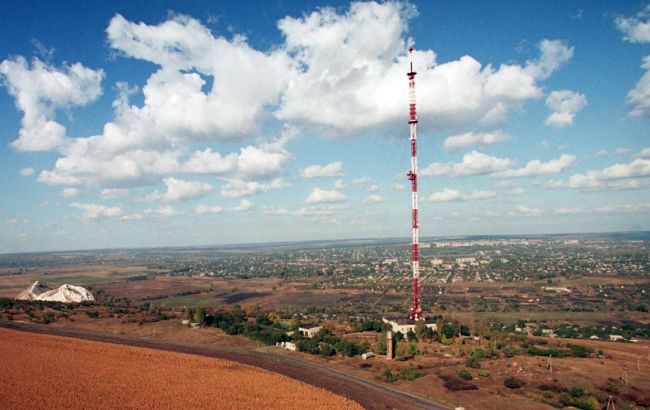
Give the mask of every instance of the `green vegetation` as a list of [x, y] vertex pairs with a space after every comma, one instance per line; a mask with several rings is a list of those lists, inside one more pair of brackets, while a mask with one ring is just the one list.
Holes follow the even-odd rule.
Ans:
[[461, 379], [466, 380], [472, 380], [473, 376], [472, 375], [469, 371], [465, 369], [462, 369], [458, 371], [458, 375]]
[[517, 389], [522, 388], [526, 383], [522, 380], [514, 377], [510, 377], [505, 379], [503, 383], [505, 387], [506, 387], [510, 389]]

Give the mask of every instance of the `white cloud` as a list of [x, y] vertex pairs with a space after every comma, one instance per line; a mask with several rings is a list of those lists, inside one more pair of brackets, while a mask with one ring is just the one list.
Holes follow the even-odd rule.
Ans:
[[234, 212], [244, 212], [249, 210], [253, 207], [253, 203], [249, 200], [245, 199], [243, 199], [240, 203], [239, 205], [230, 208], [227, 210]]
[[633, 43], [646, 43], [650, 42], [650, 3], [634, 17], [626, 17], [620, 16], [615, 19], [616, 26], [624, 35], [624, 39]]
[[584, 208], [579, 208], [576, 207], [572, 208], [555, 208], [553, 212], [554, 214], [559, 215], [567, 215], [580, 214], [585, 212]]
[[147, 196], [147, 199], [152, 201], [161, 200], [168, 202], [186, 200], [201, 197], [212, 191], [212, 187], [210, 184], [194, 181], [189, 181], [181, 180], [171, 177], [162, 179], [166, 187], [166, 191], [161, 194], [157, 191]]
[[122, 199], [128, 197], [129, 193], [129, 189], [113, 188], [106, 188], [101, 191], [100, 196], [101, 199], [105, 200]]
[[294, 215], [298, 216], [302, 216], [309, 217], [317, 219], [328, 219], [334, 217], [344, 210], [349, 209], [349, 206], [342, 204], [334, 204], [332, 205], [325, 205], [302, 207], [295, 211]]
[[366, 196], [363, 201], [364, 204], [370, 204], [382, 202], [384, 201], [384, 199], [381, 195], [375, 194], [371, 194], [367, 196]]
[[216, 214], [223, 212], [223, 207], [219, 206], [209, 206], [202, 204], [200, 204], [196, 206], [195, 212], [200, 215], [209, 213]]
[[370, 186], [365, 190], [368, 192], [379, 192], [380, 190], [380, 189], [379, 185], [374, 184]]
[[354, 179], [351, 181], [351, 185], [362, 185], [367, 184], [371, 182], [371, 180], [369, 177], [365, 176], [362, 177]]
[[281, 178], [277, 178], [269, 183], [265, 183], [256, 181], [230, 180], [221, 186], [221, 196], [228, 198], [238, 198], [264, 192], [271, 190], [287, 188], [292, 185]]
[[650, 54], [644, 58], [642, 66], [646, 71], [642, 77], [637, 83], [633, 89], [628, 93], [626, 102], [629, 109], [629, 115], [632, 117], [650, 117]]
[[[166, 206], [162, 206], [156, 209], [149, 208], [144, 211], [144, 216], [152, 218], [168, 219], [169, 218], [184, 215], [184, 212], [176, 210], [176, 209], [168, 205]], [[139, 214], [134, 214], [135, 219], [141, 219]]]
[[515, 214], [516, 214], [528, 217], [534, 217], [539, 216], [543, 214], [543, 212], [541, 209], [528, 207], [523, 205], [517, 205], [516, 210]]
[[299, 171], [299, 178], [326, 178], [330, 177], [341, 176], [343, 172], [343, 165], [341, 161], [337, 161], [323, 166], [321, 165], [311, 165]]
[[491, 133], [484, 133], [470, 132], [463, 134], [451, 136], [446, 139], [443, 144], [444, 148], [447, 152], [454, 152], [468, 147], [480, 145], [486, 146], [489, 145], [493, 145], [510, 139], [510, 137], [499, 131]]
[[[248, 135], [256, 131], [265, 106], [276, 103], [291, 76], [292, 71], [289, 58], [283, 50], [265, 53], [252, 49], [243, 36], [236, 35], [230, 40], [215, 36], [197, 20], [186, 16], [177, 15], [158, 25], [131, 22], [118, 14], [112, 18], [106, 31], [110, 46], [126, 56], [151, 62], [160, 66], [160, 70], [150, 77], [143, 91], [145, 99], [143, 107], [128, 108], [128, 115], [141, 124], [155, 124], [157, 132], [169, 138], [179, 135], [194, 138], [236, 138]], [[214, 77], [212, 89], [203, 92], [206, 82], [200, 75]]]
[[312, 191], [306, 199], [304, 203], [310, 204], [314, 204], [328, 202], [343, 202], [347, 200], [346, 196], [339, 192], [335, 190], [331, 190], [323, 189], [316, 187]]
[[82, 106], [98, 98], [101, 94], [101, 82], [104, 76], [103, 70], [93, 70], [85, 67], [79, 63], [63, 66], [58, 68], [34, 58], [30, 64], [23, 56], [14, 57], [0, 62], [0, 78], [10, 94], [14, 97], [17, 108], [23, 113], [18, 139], [10, 143], [14, 148], [21, 151], [47, 151], [63, 145], [66, 141], [66, 131], [64, 127], [55, 121], [55, 114], [57, 110], [75, 106]]
[[603, 149], [596, 151], [593, 155], [594, 157], [598, 157], [600, 158], [605, 157], [610, 154], [608, 152], [608, 151], [604, 149]]
[[342, 179], [339, 179], [335, 181], [334, 188], [337, 189], [342, 189], [346, 187], [346, 185]]
[[480, 175], [490, 174], [504, 170], [508, 168], [513, 164], [512, 160], [505, 158], [500, 158], [487, 155], [477, 151], [473, 151], [464, 155], [461, 163], [433, 163], [421, 170], [421, 176], [439, 176], [452, 178], [461, 176]]
[[554, 214], [561, 215], [596, 213], [645, 213], [650, 212], [650, 203], [642, 203], [640, 204], [634, 204], [612, 205], [589, 209], [582, 208], [578, 207], [574, 208], [558, 208], [554, 209]]
[[20, 223], [20, 221], [19, 220], [14, 218], [15, 219], [9, 219], [4, 222], [8, 225], [16, 225]]
[[400, 191], [405, 189], [407, 187], [403, 184], [398, 182], [396, 184], [395, 182], [392, 186], [393, 189], [396, 190]]
[[24, 177], [32, 176], [34, 173], [35, 172], [33, 168], [29, 167], [27, 168], [21, 168], [19, 171], [20, 175]]
[[428, 201], [433, 202], [463, 201], [481, 200], [495, 198], [497, 193], [490, 191], [475, 191], [466, 194], [459, 191], [447, 188], [445, 188], [441, 191], [435, 192], [428, 198]]
[[561, 90], [559, 91], [554, 91], [546, 98], [546, 105], [549, 109], [550, 113], [544, 122], [548, 125], [560, 128], [564, 128], [573, 124], [576, 113], [583, 109], [587, 104], [587, 98], [582, 94], [567, 90]]
[[649, 147], [642, 149], [635, 157], [637, 158], [646, 159], [650, 160], [650, 147]]
[[[286, 47], [301, 68], [282, 97], [280, 108], [276, 114], [279, 119], [312, 126], [332, 136], [344, 136], [403, 119], [408, 94], [404, 93], [406, 60], [406, 34], [409, 20], [417, 14], [414, 7], [401, 2], [363, 3], [351, 3], [349, 10], [341, 13], [332, 8], [324, 8], [300, 18], [286, 17], [277, 24], [286, 40]], [[433, 50], [416, 50], [414, 54], [414, 67], [418, 71], [417, 84], [419, 95], [427, 95], [418, 102], [419, 117], [440, 127], [464, 124], [473, 121], [496, 123], [501, 122], [512, 106], [543, 95], [537, 82], [547, 78], [572, 56], [574, 49], [559, 41], [544, 40], [540, 44], [540, 57], [522, 65], [504, 64], [498, 67], [483, 65], [470, 56], [464, 56], [457, 60], [439, 64]]]
[[84, 203], [74, 202], [69, 206], [79, 209], [83, 211], [82, 218], [87, 221], [92, 221], [101, 219], [116, 218], [122, 216], [123, 212], [120, 207], [115, 206], [111, 207], [108, 207], [104, 205], [91, 203]]
[[289, 215], [290, 213], [288, 210], [283, 207], [269, 206], [263, 206], [263, 210], [262, 212], [267, 215], [273, 215], [278, 216]]
[[68, 187], [70, 188], [64, 188], [61, 193], [61, 197], [68, 198], [70, 198], [75, 197], [79, 195], [79, 190], [76, 188]]
[[547, 162], [542, 162], [539, 160], [530, 160], [523, 168], [506, 170], [494, 173], [492, 176], [499, 177], [527, 177], [558, 173], [563, 171], [569, 167], [575, 162], [576, 158], [574, 155], [566, 154], [562, 154], [559, 158], [551, 160]]
[[637, 189], [645, 187], [650, 185], [650, 159], [639, 157], [628, 163], [618, 163], [605, 168], [599, 171], [595, 170], [591, 170], [583, 174], [573, 174], [567, 181], [555, 180], [549, 182], [548, 186], [554, 188], [568, 188], [586, 190], [614, 190]]

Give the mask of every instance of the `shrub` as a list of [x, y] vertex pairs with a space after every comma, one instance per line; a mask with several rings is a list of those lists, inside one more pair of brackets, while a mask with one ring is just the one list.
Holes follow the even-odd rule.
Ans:
[[524, 386], [525, 384], [526, 383], [522, 380], [514, 377], [509, 377], [504, 380], [504, 386], [511, 389], [518, 389]]
[[472, 376], [470, 372], [469, 371], [465, 369], [462, 369], [458, 371], [458, 375], [461, 379], [466, 380], [472, 380]]
[[473, 390], [477, 390], [478, 388], [477, 386], [467, 381], [463, 380], [456, 376], [452, 375], [440, 375], [439, 377], [444, 380], [444, 387], [451, 391]]
[[583, 388], [577, 386], [573, 386], [569, 389], [569, 393], [572, 397], [577, 398], [583, 397], [585, 394], [585, 392]]
[[467, 357], [466, 362], [466, 366], [472, 368], [480, 368], [480, 362], [478, 358], [476, 356], [472, 355], [472, 356]]
[[399, 371], [399, 379], [407, 380], [411, 381], [419, 378], [423, 376], [425, 374], [424, 373], [417, 369], [411, 368], [404, 368]]
[[510, 358], [515, 356], [517, 352], [516, 351], [514, 348], [507, 346], [503, 349], [503, 352], [506, 358]]
[[592, 397], [588, 397], [590, 398], [582, 399], [576, 399], [570, 404], [573, 406], [582, 410], [596, 410], [600, 408], [598, 401], [594, 398]]
[[572, 344], [568, 344], [567, 346], [571, 351], [571, 355], [575, 357], [584, 358], [588, 357], [594, 352], [594, 348], [578, 345]]
[[620, 393], [620, 386], [614, 383], [610, 383], [605, 387], [605, 391], [611, 394], [615, 394], [615, 395]]
[[478, 375], [481, 377], [488, 377], [490, 374], [491, 373], [487, 370], [479, 370]]
[[385, 381], [389, 382], [393, 382], [397, 380], [397, 377], [394, 376], [390, 369], [386, 369], [383, 373], [382, 376]]
[[539, 389], [543, 391], [550, 391], [556, 393], [560, 393], [566, 391], [566, 388], [558, 384], [539, 384]]

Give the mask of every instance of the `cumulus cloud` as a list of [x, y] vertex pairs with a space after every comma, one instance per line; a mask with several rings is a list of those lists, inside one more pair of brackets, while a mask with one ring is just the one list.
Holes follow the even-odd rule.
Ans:
[[574, 121], [576, 113], [583, 109], [587, 103], [586, 97], [582, 94], [567, 90], [562, 90], [558, 91], [554, 91], [546, 98], [546, 105], [549, 109], [550, 113], [544, 122], [548, 125], [560, 128], [563, 128], [572, 125]]
[[447, 152], [454, 152], [469, 147], [482, 145], [484, 146], [496, 144], [510, 139], [508, 136], [499, 131], [491, 133], [470, 132], [463, 134], [451, 136], [446, 139], [443, 144], [444, 148]]
[[210, 206], [202, 204], [200, 204], [195, 208], [195, 212], [200, 215], [209, 213], [216, 214], [223, 212], [223, 207], [219, 206]]
[[494, 173], [492, 176], [499, 177], [527, 177], [558, 173], [563, 171], [569, 167], [575, 162], [576, 158], [574, 155], [566, 154], [562, 154], [559, 158], [551, 160], [547, 162], [542, 162], [536, 159], [530, 161], [522, 168], [506, 170]]
[[[251, 48], [244, 37], [235, 35], [231, 40], [215, 36], [197, 20], [187, 16], [177, 15], [158, 25], [131, 22], [118, 14], [112, 18], [106, 31], [110, 46], [125, 56], [155, 63], [162, 68], [149, 78], [143, 90], [145, 106], [130, 108], [128, 114], [144, 124], [155, 124], [157, 132], [172, 139], [176, 134], [188, 137], [238, 138], [256, 131], [265, 106], [276, 103], [291, 76], [292, 70], [289, 57], [281, 50], [264, 53]], [[207, 83], [202, 76], [214, 77], [213, 87], [206, 91], [202, 91]]]
[[515, 212], [512, 212], [511, 215], [518, 215], [522, 216], [531, 217], [541, 216], [543, 213], [542, 209], [528, 207], [524, 205], [519, 205], [515, 207]]
[[35, 172], [33, 168], [29, 167], [27, 168], [21, 168], [19, 171], [20, 175], [24, 177], [32, 176], [34, 173]]
[[428, 201], [433, 202], [463, 201], [467, 201], [488, 199], [496, 197], [496, 193], [491, 191], [474, 191], [466, 194], [459, 191], [447, 188], [445, 188], [441, 191], [435, 192], [428, 198]]
[[643, 149], [634, 157], [638, 158], [650, 160], [650, 147], [648, 147]]
[[75, 106], [82, 106], [98, 98], [102, 94], [101, 83], [104, 76], [103, 70], [93, 70], [78, 63], [63, 66], [59, 68], [35, 58], [29, 63], [22, 55], [4, 60], [0, 65], [0, 79], [9, 92], [15, 99], [16, 106], [23, 114], [18, 139], [10, 143], [14, 148], [21, 151], [47, 151], [63, 145], [66, 141], [66, 130], [62, 125], [55, 121], [55, 115], [57, 110]]
[[650, 203], [641, 203], [639, 204], [634, 204], [612, 205], [589, 209], [577, 207], [573, 208], [557, 208], [552, 212], [557, 215], [588, 214], [586, 213], [645, 213], [650, 212]]
[[343, 202], [347, 200], [345, 195], [335, 190], [331, 190], [323, 189], [316, 187], [312, 191], [306, 199], [305, 203], [309, 204], [313, 204], [329, 202]]
[[642, 66], [646, 71], [640, 80], [638, 81], [633, 89], [629, 91], [626, 102], [629, 110], [629, 115], [632, 117], [650, 117], [650, 54], [644, 58]]
[[105, 200], [122, 199], [128, 197], [129, 193], [129, 189], [113, 188], [106, 188], [101, 191], [100, 196], [101, 199]]
[[[173, 217], [184, 215], [184, 212], [178, 210], [168, 205], [162, 206], [156, 209], [148, 208], [144, 211], [144, 217], [150, 218], [167, 219]], [[140, 219], [140, 214], [134, 214], [135, 219]]]
[[646, 43], [650, 42], [650, 4], [639, 12], [638, 12], [636, 16], [630, 17], [619, 16], [614, 20], [617, 27], [624, 35], [624, 40], [634, 43]]
[[620, 163], [612, 165], [601, 170], [591, 170], [582, 174], [575, 174], [570, 176], [568, 180], [554, 180], [549, 182], [548, 186], [554, 188], [568, 188], [584, 190], [614, 190], [637, 189], [650, 186], [650, 159], [639, 157], [628, 163]]
[[366, 196], [363, 201], [364, 204], [370, 204], [382, 202], [384, 201], [384, 199], [381, 195], [377, 194], [371, 194], [367, 196]]
[[239, 198], [273, 190], [287, 188], [292, 186], [282, 178], [278, 178], [268, 183], [255, 181], [229, 180], [221, 186], [221, 196], [228, 198]]
[[272, 206], [263, 206], [262, 212], [267, 215], [281, 216], [288, 215], [291, 213], [284, 207]]
[[329, 219], [338, 215], [342, 211], [349, 209], [349, 205], [339, 204], [331, 204], [329, 205], [316, 205], [312, 206], [302, 207], [298, 209], [294, 212], [294, 215], [308, 217], [316, 219]]
[[115, 218], [120, 217], [124, 214], [121, 208], [116, 206], [110, 207], [104, 205], [92, 203], [84, 203], [74, 202], [69, 206], [79, 209], [83, 211], [81, 218], [86, 221], [93, 221], [101, 219]]
[[148, 195], [146, 199], [153, 201], [162, 200], [166, 202], [175, 201], [181, 201], [201, 197], [212, 191], [212, 187], [211, 184], [194, 181], [189, 181], [177, 179], [172, 177], [162, 179], [166, 187], [166, 191], [162, 194], [155, 190], [152, 194]]
[[321, 165], [311, 165], [299, 171], [299, 178], [305, 178], [309, 179], [314, 178], [326, 178], [330, 177], [341, 176], [343, 172], [343, 165], [341, 161], [337, 161], [323, 166]]
[[422, 170], [420, 175], [427, 176], [458, 177], [462, 176], [479, 175], [484, 175], [506, 170], [513, 164], [512, 160], [505, 158], [500, 158], [487, 155], [477, 151], [473, 151], [464, 155], [461, 163], [433, 163]]
[[71, 187], [67, 188], [64, 188], [61, 193], [61, 197], [68, 198], [70, 198], [75, 197], [79, 195], [79, 190], [76, 188]]
[[[276, 114], [278, 118], [315, 127], [332, 136], [347, 135], [403, 119], [407, 96], [403, 91], [406, 41], [407, 22], [416, 15], [415, 7], [399, 2], [380, 3], [353, 3], [347, 11], [340, 13], [332, 8], [324, 8], [299, 18], [287, 17], [281, 20], [278, 26], [285, 38], [285, 45], [301, 68], [282, 97], [280, 107]], [[483, 65], [470, 56], [439, 64], [433, 50], [415, 50], [414, 64], [418, 72], [418, 92], [428, 97], [418, 101], [419, 116], [441, 127], [466, 124], [470, 121], [497, 123], [502, 120], [512, 106], [542, 96], [538, 82], [547, 78], [573, 56], [573, 48], [560, 41], [544, 40], [539, 44], [540, 56], [523, 64]]]
[[351, 185], [360, 185], [369, 184], [371, 181], [370, 177], [364, 176], [352, 180], [351, 183]]
[[227, 210], [234, 212], [244, 212], [249, 210], [253, 207], [253, 203], [250, 200], [244, 199], [240, 202], [240, 204], [232, 207]]

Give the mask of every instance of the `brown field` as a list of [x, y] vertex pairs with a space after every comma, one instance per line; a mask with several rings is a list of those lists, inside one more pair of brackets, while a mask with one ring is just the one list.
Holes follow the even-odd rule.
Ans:
[[326, 391], [277, 374], [229, 361], [177, 353], [55, 336], [28, 333], [0, 328], [0, 361], [4, 375], [0, 380], [0, 407], [15, 409], [47, 408], [54, 409], [86, 408], [91, 409], [146, 408], [301, 409], [361, 409], [357, 403]]

